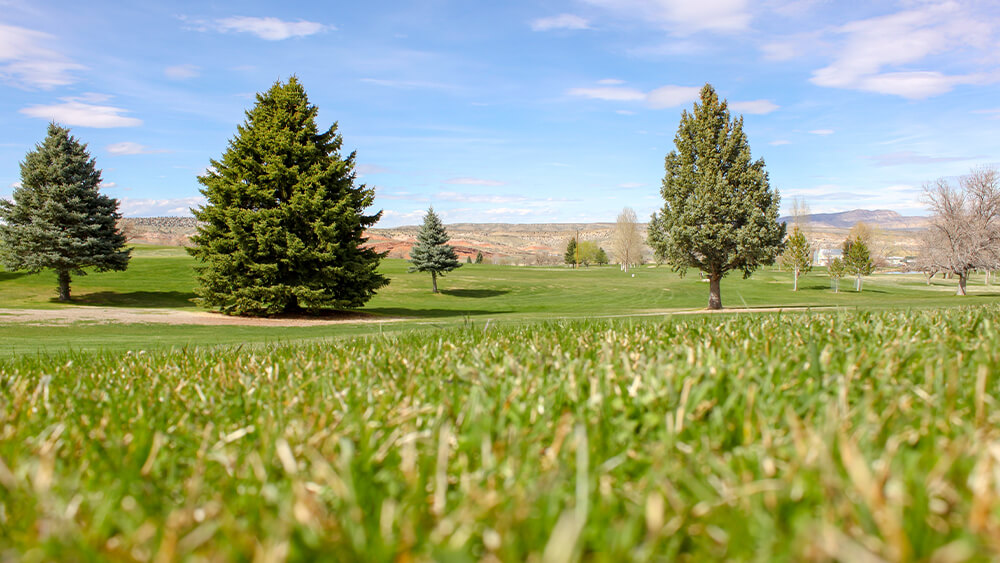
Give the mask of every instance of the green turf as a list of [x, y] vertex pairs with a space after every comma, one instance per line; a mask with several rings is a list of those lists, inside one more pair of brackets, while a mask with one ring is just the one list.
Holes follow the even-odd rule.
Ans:
[[934, 310], [835, 312], [540, 322], [486, 328], [481, 322], [456, 329], [253, 349], [192, 348], [173, 352], [67, 354], [0, 359], [0, 558], [11, 561], [98, 560], [575, 561], [835, 560], [938, 561], [995, 560], [1000, 556], [1000, 410], [998, 305]]
[[[441, 294], [431, 294], [429, 274], [407, 273], [407, 261], [385, 259], [381, 269], [392, 281], [361, 310], [382, 319], [410, 319], [403, 323], [309, 327], [172, 326], [160, 324], [121, 325], [88, 323], [58, 326], [5, 322], [0, 315], [0, 355], [75, 350], [120, 349], [153, 349], [212, 344], [229, 345], [293, 341], [364, 334], [453, 327], [468, 323], [512, 323], [545, 319], [655, 314], [700, 309], [706, 305], [708, 288], [695, 271], [682, 278], [666, 267], [641, 267], [626, 275], [615, 266], [574, 269], [562, 267], [522, 267], [467, 264], [439, 280]], [[55, 277], [50, 271], [35, 275], [0, 272], [0, 308], [118, 307], [165, 308], [194, 311], [195, 262], [179, 247], [138, 247], [127, 272], [94, 273], [73, 278], [73, 305], [57, 303]], [[990, 303], [1000, 298], [1000, 291], [983, 285], [981, 278], [973, 278], [969, 297], [954, 297], [955, 281], [935, 280], [929, 287], [920, 275], [878, 275], [867, 279], [863, 293], [853, 292], [851, 280], [843, 280], [840, 293], [832, 292], [828, 276], [819, 271], [801, 279], [799, 292], [791, 292], [791, 274], [766, 267], [746, 281], [736, 274], [723, 279], [723, 305], [740, 308], [787, 307], [917, 308]]]

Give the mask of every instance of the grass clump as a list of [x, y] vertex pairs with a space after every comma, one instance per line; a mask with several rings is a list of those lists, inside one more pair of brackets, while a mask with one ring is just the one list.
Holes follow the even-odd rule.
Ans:
[[1000, 306], [940, 310], [673, 318], [666, 321], [566, 321], [496, 327], [470, 322], [463, 328], [248, 350], [216, 347], [178, 352], [72, 354], [4, 360], [0, 387], [0, 557], [9, 560], [287, 557], [293, 560], [590, 560], [821, 559], [857, 560], [870, 555], [892, 560], [990, 558], [1000, 557], [1000, 411], [996, 407], [1000, 338], [995, 322]]

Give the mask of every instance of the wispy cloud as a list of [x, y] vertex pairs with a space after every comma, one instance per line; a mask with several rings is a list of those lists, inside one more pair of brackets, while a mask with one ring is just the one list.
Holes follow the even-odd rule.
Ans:
[[454, 85], [428, 81], [420, 81], [389, 79], [365, 78], [361, 78], [360, 81], [365, 83], [392, 88], [406, 90], [422, 89], [439, 90], [452, 90], [456, 89]]
[[128, 217], [182, 216], [191, 216], [190, 209], [204, 205], [208, 201], [202, 196], [195, 197], [164, 199], [119, 198], [120, 205], [119, 209], [122, 215]]
[[695, 2], [688, 0], [583, 0], [587, 3], [604, 9], [616, 17], [655, 25], [669, 30], [678, 35], [688, 34], [701, 31], [730, 32], [743, 30], [749, 27], [751, 17], [746, 0], [702, 0]]
[[871, 159], [876, 165], [882, 167], [903, 165], [928, 164], [965, 161], [974, 159], [975, 157], [950, 157], [923, 155], [912, 151], [902, 151], [900, 152], [890, 153], [872, 156], [867, 158]]
[[336, 30], [335, 26], [306, 20], [288, 21], [273, 17], [262, 17], [235, 16], [208, 21], [181, 17], [183, 21], [187, 22], [191, 28], [200, 31], [216, 31], [226, 33], [232, 32], [241, 33], [248, 33], [269, 41], [278, 41], [296, 37], [303, 37], [329, 30]]
[[531, 21], [530, 26], [532, 30], [537, 31], [564, 30], [585, 30], [591, 28], [587, 19], [576, 15], [563, 13], [559, 15], [548, 17], [539, 18]]
[[835, 131], [831, 129], [817, 129], [813, 130], [810, 130], [809, 133], [814, 135], [825, 136], [835, 133]]
[[[647, 92], [635, 88], [624, 86], [622, 81], [601, 80], [599, 86], [572, 88], [566, 91], [570, 96], [609, 101], [626, 102], [644, 102], [649, 108], [660, 109], [676, 107], [698, 100], [701, 88], [696, 86], [689, 86], [666, 85]], [[764, 114], [772, 112], [781, 107], [768, 100], [743, 101], [732, 102], [728, 104], [734, 110], [750, 114]], [[628, 110], [617, 110], [618, 113], [629, 115], [633, 113]]]
[[460, 177], [454, 178], [445, 181], [445, 183], [455, 185], [462, 185], [481, 186], [496, 187], [505, 185], [506, 183], [501, 181], [468, 177]]
[[24, 28], [0, 24], [0, 79], [19, 87], [28, 88], [36, 88], [46, 90], [76, 82], [73, 71], [83, 70], [87, 67], [74, 62], [48, 46], [56, 42], [56, 38], [49, 34]]
[[99, 128], [133, 127], [142, 125], [142, 120], [132, 117], [128, 117], [121, 114], [128, 113], [127, 109], [104, 105], [94, 105], [107, 98], [103, 96], [84, 96], [60, 98], [63, 103], [47, 105], [36, 105], [21, 109], [20, 113], [33, 117], [54, 121], [64, 125]]
[[778, 139], [780, 140], [775, 140], [770, 142], [769, 145], [774, 146], [779, 146], [791, 144], [789, 140], [782, 139]]
[[170, 66], [164, 69], [164, 75], [168, 78], [175, 80], [184, 80], [194, 78], [200, 76], [200, 67], [192, 64], [182, 64], [178, 65]]
[[730, 108], [740, 113], [762, 115], [772, 113], [781, 107], [768, 100], [763, 100], [743, 101], [732, 102], [728, 104]]
[[164, 149], [154, 149], [138, 143], [132, 142], [120, 142], [118, 143], [114, 143], [106, 147], [107, 152], [113, 155], [128, 155], [151, 154], [165, 153], [170, 152]]
[[391, 172], [391, 170], [385, 167], [379, 165], [367, 163], [362, 163], [357, 165], [355, 169], [358, 175], [363, 176]]
[[527, 201], [528, 198], [521, 196], [497, 194], [468, 194], [456, 192], [439, 192], [434, 196], [435, 200], [456, 202], [477, 203], [486, 203], [495, 204], [521, 202]]
[[839, 44], [835, 46], [838, 55], [829, 65], [814, 71], [811, 82], [820, 86], [859, 90], [894, 95], [911, 99], [921, 99], [945, 93], [960, 84], [982, 83], [992, 80], [983, 73], [949, 75], [936, 70], [912, 69], [913, 65], [935, 55], [962, 50], [970, 50], [988, 53], [994, 46], [992, 26], [989, 22], [970, 13], [967, 8], [956, 2], [922, 4], [916, 8], [878, 17], [851, 22], [835, 30]]

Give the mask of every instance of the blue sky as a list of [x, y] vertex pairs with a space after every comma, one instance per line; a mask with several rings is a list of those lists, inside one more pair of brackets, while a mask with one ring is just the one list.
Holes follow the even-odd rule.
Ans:
[[360, 180], [377, 189], [376, 207], [385, 211], [380, 227], [416, 223], [430, 204], [449, 222], [547, 222], [612, 221], [624, 206], [633, 207], [642, 219], [659, 207], [664, 155], [671, 150], [681, 111], [690, 108], [699, 88], [709, 81], [743, 118], [754, 156], [763, 157], [785, 211], [798, 196], [816, 213], [864, 208], [924, 214], [920, 196], [923, 183], [1000, 162], [1000, 9], [991, 2], [880, 2], [801, 0], [561, 0], [486, 2], [431, 0], [361, 2], [61, 2], [0, 0], [0, 197], [8, 197], [19, 179], [18, 163], [43, 137], [48, 119], [63, 123], [88, 145], [104, 175], [106, 193], [120, 199], [126, 216], [182, 215], [202, 201], [196, 176], [221, 155], [257, 92], [295, 73], [318, 108], [321, 128], [337, 120], [347, 150], [356, 150]]

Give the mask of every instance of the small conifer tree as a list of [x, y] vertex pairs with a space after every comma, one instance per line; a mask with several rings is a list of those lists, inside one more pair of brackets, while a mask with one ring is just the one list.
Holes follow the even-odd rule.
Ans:
[[812, 270], [812, 248], [804, 233], [800, 230], [798, 226], [794, 226], [791, 235], [787, 238], [785, 250], [780, 259], [782, 266], [793, 272], [793, 291], [797, 291], [798, 278]]
[[569, 240], [564, 256], [565, 263], [575, 267], [578, 262], [578, 255], [577, 242], [575, 237]]
[[417, 235], [417, 241], [410, 251], [410, 261], [413, 265], [409, 268], [409, 272], [431, 272], [433, 293], [438, 293], [436, 278], [461, 266], [453, 247], [447, 244], [449, 237], [442, 223], [431, 207], [425, 216], [424, 221]]
[[477, 250], [477, 254], [475, 260], [475, 264], [482, 264], [484, 260], [484, 256], [482, 252]]
[[21, 165], [21, 185], [13, 191], [13, 203], [0, 199], [0, 262], [12, 270], [26, 270], [33, 273], [46, 269], [55, 270], [58, 282], [58, 299], [69, 302], [71, 275], [86, 275], [84, 268], [91, 267], [98, 271], [126, 270], [132, 250], [125, 248], [126, 238], [116, 224], [120, 218], [117, 200], [100, 193], [101, 174], [87, 150], [86, 146], [70, 135], [67, 129], [50, 122], [45, 140], [26, 156]]
[[595, 262], [599, 265], [605, 265], [609, 263], [609, 258], [605, 250], [601, 247], [599, 247], [595, 257]]

